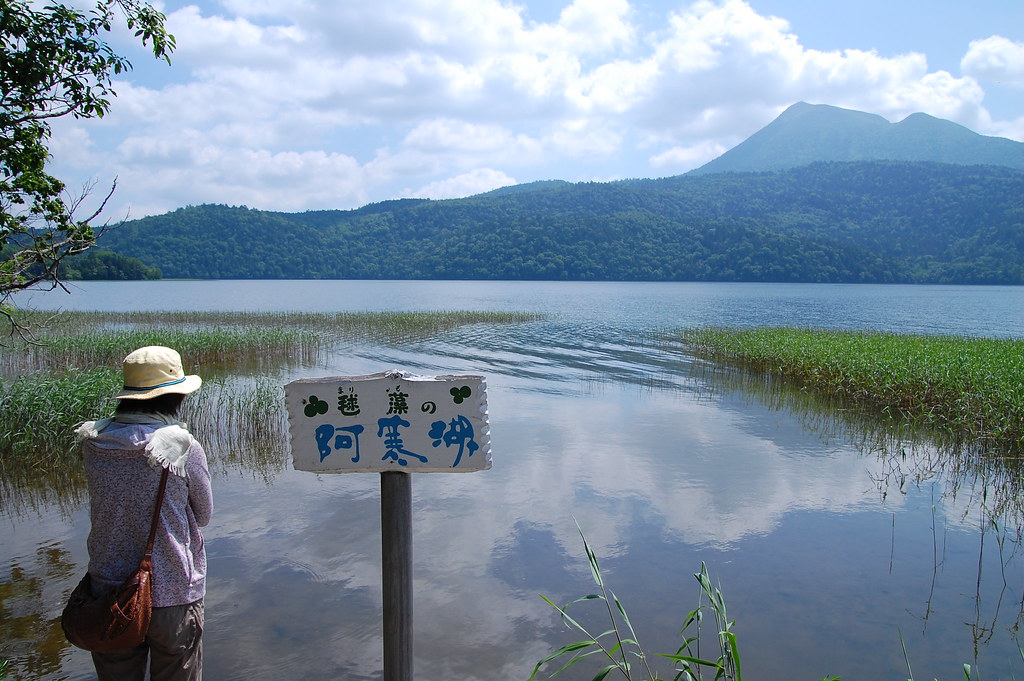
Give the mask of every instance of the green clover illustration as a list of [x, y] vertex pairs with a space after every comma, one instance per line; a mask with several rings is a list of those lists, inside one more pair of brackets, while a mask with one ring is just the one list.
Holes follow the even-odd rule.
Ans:
[[329, 408], [329, 404], [325, 401], [321, 400], [315, 395], [310, 397], [308, 402], [304, 408], [304, 412], [306, 416], [311, 418], [314, 417], [318, 414], [326, 414]]
[[466, 386], [455, 388], [451, 388], [450, 393], [453, 397], [453, 402], [456, 404], [460, 404], [471, 396], [472, 392], [471, 387]]

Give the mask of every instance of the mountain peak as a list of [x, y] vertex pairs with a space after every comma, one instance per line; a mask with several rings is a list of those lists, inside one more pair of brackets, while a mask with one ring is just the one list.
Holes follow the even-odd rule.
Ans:
[[773, 121], [737, 146], [690, 174], [771, 171], [797, 167], [820, 161], [873, 161], [880, 160], [925, 161], [969, 165], [992, 165], [1024, 169], [1024, 144], [1009, 139], [983, 136], [955, 123], [923, 113], [914, 113], [898, 123], [892, 123], [879, 115], [827, 105], [806, 103], [801, 101], [790, 106]]

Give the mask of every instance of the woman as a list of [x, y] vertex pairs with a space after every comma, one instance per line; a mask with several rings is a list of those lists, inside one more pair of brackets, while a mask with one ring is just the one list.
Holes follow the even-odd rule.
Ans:
[[90, 498], [89, 572], [96, 597], [121, 584], [138, 565], [146, 546], [163, 467], [170, 471], [153, 550], [153, 616], [145, 643], [136, 648], [92, 655], [100, 681], [144, 680], [148, 660], [152, 681], [201, 680], [206, 558], [201, 528], [209, 523], [212, 511], [212, 493], [205, 451], [177, 418], [184, 397], [201, 386], [200, 376], [184, 374], [179, 353], [168, 347], [152, 346], [138, 349], [127, 356], [123, 363], [124, 389], [115, 396], [120, 400], [114, 418], [84, 423], [78, 428]]

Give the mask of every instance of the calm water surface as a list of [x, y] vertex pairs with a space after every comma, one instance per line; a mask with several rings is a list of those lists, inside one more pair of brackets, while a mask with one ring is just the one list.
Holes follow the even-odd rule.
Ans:
[[[906, 679], [901, 635], [916, 678], [962, 678], [962, 663], [977, 664], [985, 679], [1024, 677], [1017, 639], [1024, 596], [1024, 564], [1013, 518], [992, 518], [992, 483], [954, 476], [932, 466], [927, 448], [907, 456], [872, 446], [861, 431], [792, 404], [731, 387], [678, 350], [651, 343], [655, 332], [682, 327], [785, 325], [1024, 337], [1024, 288], [999, 287], [471, 282], [221, 282], [82, 283], [69, 294], [32, 295], [34, 307], [97, 310], [512, 310], [544, 313], [543, 320], [511, 326], [462, 328], [436, 339], [398, 346], [340, 345], [322, 364], [282, 371], [281, 383], [297, 377], [360, 374], [398, 366], [419, 373], [473, 372], [487, 376], [494, 469], [467, 475], [422, 474], [414, 478], [415, 676], [419, 681], [526, 679], [537, 659], [573, 638], [538, 594], [563, 602], [593, 590], [574, 519], [598, 553], [609, 582], [626, 606], [648, 652], [675, 652], [682, 618], [695, 606], [701, 561], [722, 585], [749, 679]], [[379, 480], [375, 475], [318, 476], [289, 469], [267, 473], [215, 465], [216, 517], [206, 533], [210, 563], [205, 664], [208, 679], [381, 679]], [[66, 646], [52, 622], [85, 563], [86, 509], [35, 509], [0, 509], [0, 553], [9, 568], [0, 578], [0, 655], [14, 658], [14, 679], [91, 679], [88, 655]], [[565, 678], [591, 678], [595, 666]]]

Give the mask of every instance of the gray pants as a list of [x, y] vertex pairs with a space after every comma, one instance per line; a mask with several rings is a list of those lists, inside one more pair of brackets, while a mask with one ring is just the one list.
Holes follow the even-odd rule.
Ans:
[[145, 681], [148, 659], [151, 681], [202, 681], [202, 636], [204, 621], [204, 605], [202, 599], [191, 604], [153, 609], [150, 627], [145, 643], [133, 649], [103, 653], [93, 653], [92, 657], [99, 681]]

